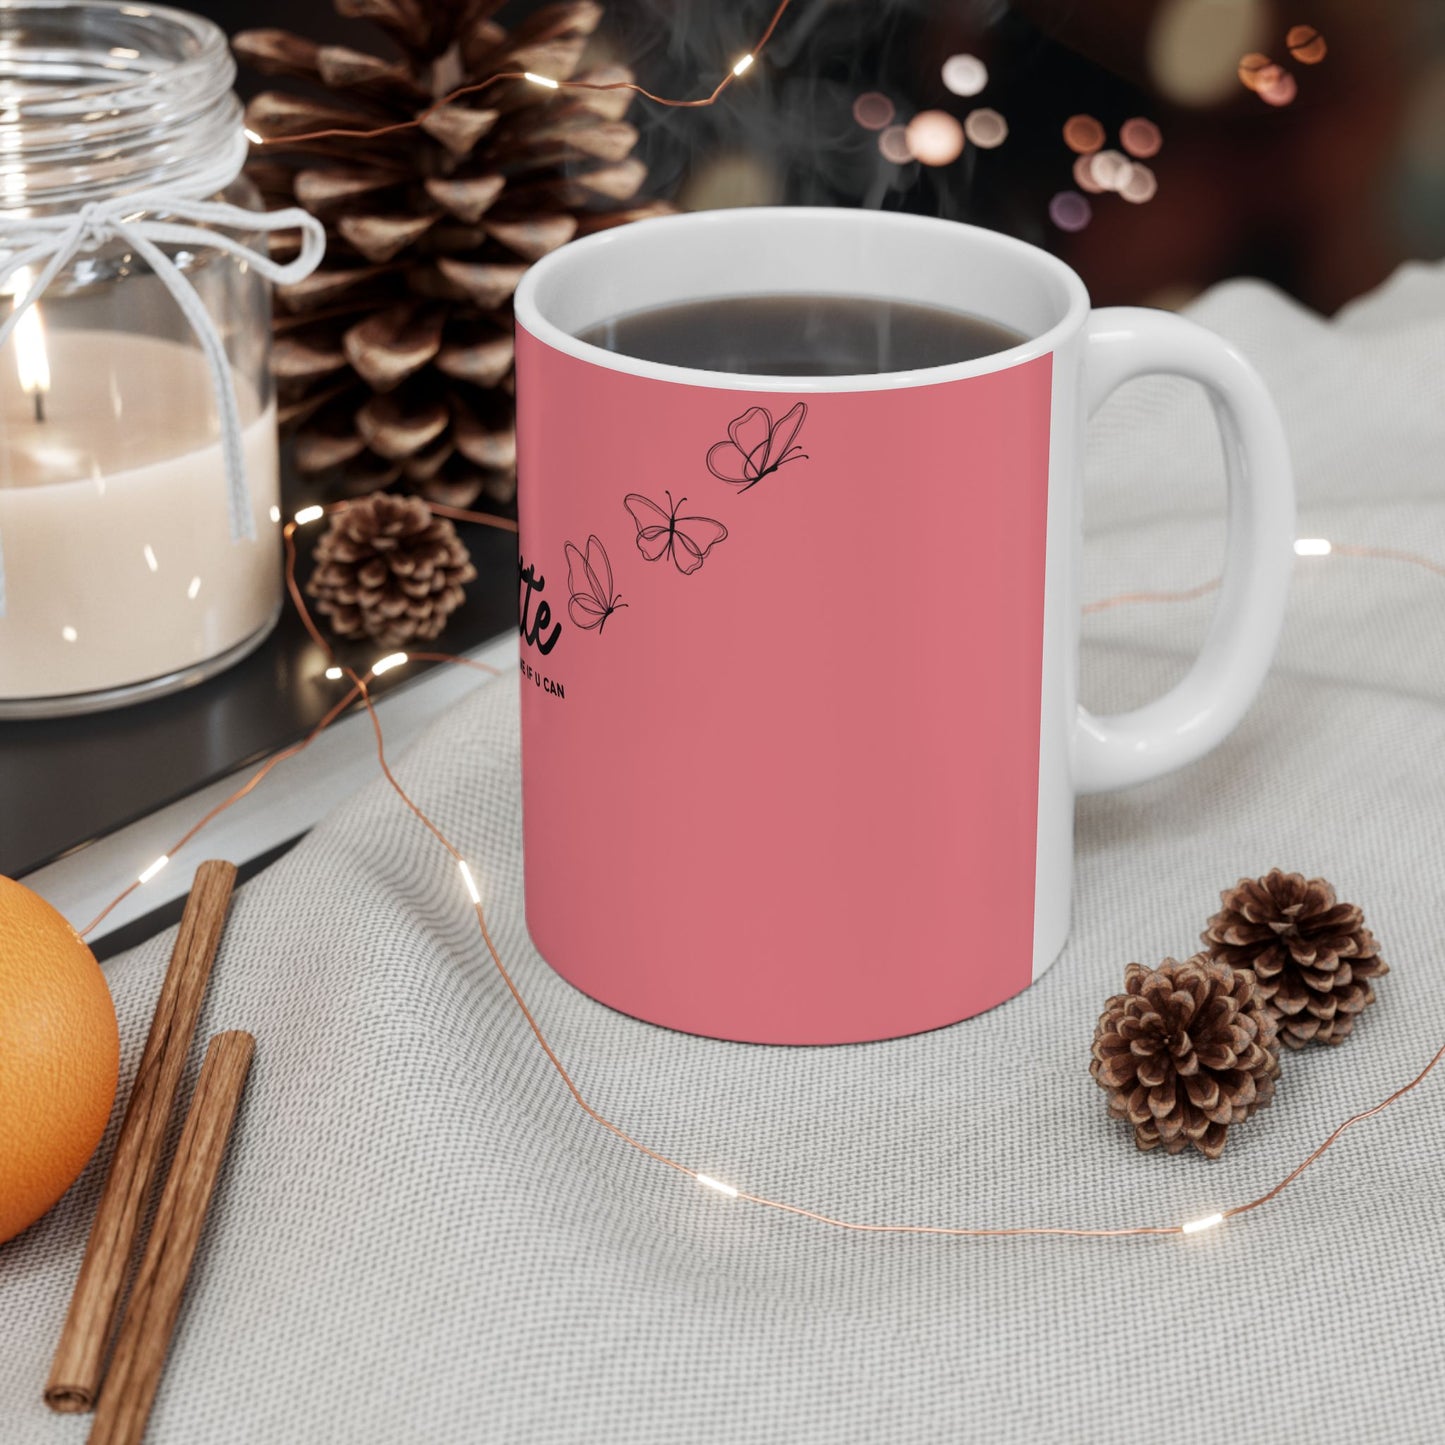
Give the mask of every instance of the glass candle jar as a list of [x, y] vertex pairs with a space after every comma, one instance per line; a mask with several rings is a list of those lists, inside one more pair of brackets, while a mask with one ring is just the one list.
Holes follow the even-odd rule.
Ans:
[[[194, 215], [216, 201], [253, 210], [258, 198], [239, 172], [247, 151], [229, 46], [216, 25], [178, 10], [100, 0], [5, 0], [0, 21], [0, 264], [25, 253], [25, 219], [74, 218], [79, 240], [43, 290], [44, 263], [27, 264], [4, 283], [0, 322], [15, 308], [14, 330], [0, 352], [0, 549], [6, 578], [0, 628], [0, 717], [59, 715], [120, 705], [187, 686], [241, 658], [266, 638], [282, 606], [276, 413], [269, 371], [270, 289], [263, 259], [245, 254], [261, 237], [230, 231], [231, 247]], [[199, 300], [221, 346], [208, 357], [198, 325], [135, 233], [136, 223], [153, 222], [152, 241]], [[224, 424], [220, 377], [228, 369], [235, 420]], [[94, 220], [104, 213], [131, 227], [125, 235]], [[238, 460], [244, 467], [243, 505], [233, 484]]]

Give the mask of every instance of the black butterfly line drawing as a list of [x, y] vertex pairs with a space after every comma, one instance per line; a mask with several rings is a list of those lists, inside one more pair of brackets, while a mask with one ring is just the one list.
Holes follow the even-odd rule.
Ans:
[[808, 458], [795, 439], [807, 415], [807, 403], [799, 402], [774, 422], [769, 409], [753, 406], [729, 423], [727, 440], [717, 442], [708, 451], [705, 464], [713, 475], [744, 492], [788, 462]]
[[628, 607], [615, 591], [610, 561], [601, 540], [595, 534], [588, 537], [585, 553], [570, 541], [563, 545], [568, 566], [569, 614], [574, 625], [583, 630], [595, 630], [600, 637], [607, 620], [617, 609]]
[[684, 497], [673, 503], [670, 492], [666, 492], [667, 508], [636, 492], [624, 497], [624, 504], [637, 528], [636, 545], [645, 559], [655, 562], [668, 556], [682, 574], [688, 575], [699, 569], [711, 548], [727, 538], [728, 530], [720, 521], [700, 516], [678, 516]]

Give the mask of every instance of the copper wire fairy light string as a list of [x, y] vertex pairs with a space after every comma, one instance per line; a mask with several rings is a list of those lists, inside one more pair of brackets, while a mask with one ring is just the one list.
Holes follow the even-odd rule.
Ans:
[[[305, 751], [361, 694], [363, 684], [353, 671], [343, 668], [352, 677], [353, 685], [350, 691], [331, 707], [301, 740], [274, 754], [264, 762], [245, 784], [210, 809], [146, 870], [153, 877], [151, 870], [167, 861], [212, 821], [255, 789], [276, 766]], [[294, 581], [294, 522], [283, 530], [287, 550], [287, 585], [299, 615], [310, 636], [330, 659], [335, 657], [329, 641], [317, 628]], [[433, 503], [432, 512], [452, 518], [489, 525], [504, 531], [517, 532], [517, 523], [509, 519], [482, 514]], [[498, 676], [498, 669], [478, 660], [448, 654], [412, 652], [407, 655], [417, 660], [455, 663]], [[108, 903], [80, 932], [82, 938], [92, 932], [114, 909], [148, 880], [143, 874]], [[338, 503], [318, 510], [323, 516], [348, 504]]]
[[[735, 1187], [708, 1176], [636, 1139], [589, 1102], [550, 1043], [503, 960], [490, 931], [479, 894], [464, 856], [405, 790], [387, 761], [383, 732], [366, 677], [347, 664], [338, 669], [353, 685], [301, 741], [271, 757], [244, 785], [205, 814], [170, 850], [110, 903], [81, 933], [87, 933], [217, 816], [249, 794], [279, 763], [302, 752], [358, 698], [369, 714], [380, 770], [398, 798], [458, 864], [472, 899], [472, 905], [488, 955], [536, 1041], [578, 1107], [594, 1121], [637, 1152], [733, 1199], [854, 1232], [978, 1237], [1053, 1236], [1096, 1238], [1189, 1234], [1257, 1208], [1272, 1200], [1312, 1165], [1352, 1126], [1379, 1113], [1423, 1082], [1445, 1055], [1444, 1045], [1417, 1076], [1380, 1103], [1345, 1120], [1316, 1149], [1269, 1191], [1243, 1204], [1185, 1224], [1092, 1229], [1057, 1226], [1005, 1227], [963, 1227], [847, 1220]], [[247, 131], [253, 143], [295, 145], [326, 139], [372, 139], [416, 129], [443, 107], [505, 81], [523, 81], [552, 90], [629, 91], [666, 108], [690, 109], [710, 106], [754, 63], [770, 39], [792, 0], [780, 0], [763, 34], [706, 96], [687, 101], [661, 96], [632, 81], [596, 82], [558, 79], [526, 71], [503, 71], [445, 94], [410, 119], [370, 128], [335, 127], [268, 137]], [[287, 590], [311, 639], [334, 661], [334, 651], [313, 620], [295, 576], [297, 520], [284, 527]], [[1194, 600], [1218, 588], [1216, 580], [1178, 592], [1127, 593], [1085, 606], [1090, 613], [1135, 603]], [[1335, 546], [1339, 554], [1410, 562], [1445, 576], [1445, 568], [1417, 555], [1387, 549]], [[435, 503], [431, 510], [448, 518], [492, 525], [516, 532], [516, 523]], [[481, 661], [438, 652], [409, 652], [402, 659], [464, 665], [493, 674], [498, 670]], [[344, 502], [313, 510], [307, 521], [346, 507]]]
[[1331, 552], [1336, 555], [1402, 562], [1428, 570], [1441, 577], [1445, 577], [1445, 566], [1419, 554], [1399, 549], [1332, 543]]
[[[1287, 1175], [1268, 1191], [1248, 1202], [1223, 1211], [1224, 1218], [1235, 1217], [1251, 1211], [1271, 1201], [1316, 1161], [1351, 1127], [1383, 1111], [1420, 1084], [1445, 1056], [1445, 1044], [1442, 1044], [1418, 1075], [1377, 1104], [1346, 1119], [1310, 1154]], [[1440, 571], [1445, 575], [1445, 569], [1435, 568]]]
[[[1270, 1189], [1251, 1200], [1186, 1223], [1098, 1228], [1055, 1226], [979, 1227], [850, 1220], [735, 1187], [696, 1170], [635, 1138], [592, 1104], [581, 1091], [547, 1037], [505, 963], [489, 929], [482, 902], [464, 855], [408, 793], [394, 774], [385, 753], [384, 736], [365, 676], [348, 666], [341, 667], [353, 685], [302, 741], [270, 758], [243, 786], [204, 815], [170, 850], [177, 851], [218, 815], [250, 793], [277, 764], [300, 753], [356, 699], [365, 707], [372, 727], [381, 772], [400, 800], [456, 862], [465, 880], [486, 952], [537, 1043], [579, 1109], [631, 1149], [730, 1198], [850, 1232], [968, 1237], [1057, 1236], [1092, 1239], [1184, 1235], [1198, 1232], [1254, 1210], [1272, 1201], [1312, 1166], [1354, 1125], [1379, 1114], [1420, 1085], [1445, 1057], [1444, 1044], [1417, 1075], [1380, 1102], [1344, 1120], [1316, 1148]], [[315, 624], [296, 578], [295, 533], [299, 524], [293, 520], [284, 527], [287, 589], [306, 630], [328, 657], [334, 656], [330, 643]], [[1419, 555], [1394, 549], [1324, 543], [1310, 551], [1314, 555], [1325, 553], [1406, 562], [1445, 577], [1445, 566]], [[1103, 600], [1110, 605], [1122, 600], [1179, 601], [1203, 595], [1217, 583], [1173, 593], [1139, 593]], [[436, 507], [450, 517], [516, 531], [515, 523], [462, 509]], [[490, 665], [444, 652], [408, 653], [407, 659], [463, 664], [496, 674]], [[113, 908], [141, 884], [137, 881], [125, 890], [83, 931], [88, 934]], [[351, 505], [341, 502], [311, 512], [312, 519]]]
[[[1399, 549], [1329, 542], [1323, 539], [1313, 539], [1313, 545], [1305, 549], [1304, 544], [1297, 544], [1296, 550], [1301, 555], [1330, 555], [1401, 562], [1419, 567], [1445, 578], [1445, 566], [1419, 554]], [[1118, 594], [1084, 604], [1081, 610], [1087, 616], [1125, 605], [1184, 602], [1198, 599], [1220, 589], [1222, 579], [1217, 577], [1191, 588], [1167, 591], [1143, 591]]]
[[1083, 614], [1089, 615], [1127, 605], [1168, 602], [1180, 602], [1198, 599], [1218, 589], [1221, 584], [1220, 579], [1216, 578], [1192, 588], [1176, 591], [1143, 591], [1119, 594], [1084, 604], [1081, 610]]
[[478, 93], [504, 81], [522, 81], [553, 90], [592, 91], [627, 90], [663, 107], [678, 109], [704, 108], [715, 104], [732, 83], [752, 66], [770, 40], [792, 0], [780, 0], [767, 26], [758, 40], [733, 66], [706, 97], [684, 100], [661, 96], [632, 81], [594, 82], [552, 78], [529, 71], [498, 72], [482, 80], [456, 88], [433, 102], [410, 119], [369, 128], [332, 127], [306, 132], [263, 136], [249, 129], [247, 133], [255, 145], [293, 145], [333, 138], [368, 140], [419, 128], [435, 113], [461, 99]]
[[[329, 709], [303, 739], [274, 754], [263, 763], [245, 784], [213, 807], [194, 824], [161, 856], [167, 861], [218, 816], [240, 801], [259, 785], [276, 766], [301, 753], [355, 701], [359, 690], [355, 686]], [[121, 903], [148, 880], [144, 876], [136, 879], [106, 905], [79, 933], [83, 937], [88, 935]]]

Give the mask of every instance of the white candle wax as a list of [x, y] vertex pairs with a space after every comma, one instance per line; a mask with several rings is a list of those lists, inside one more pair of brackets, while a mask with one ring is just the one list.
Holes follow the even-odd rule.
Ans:
[[41, 422], [21, 385], [10, 346], [0, 356], [0, 537], [7, 577], [7, 614], [0, 618], [0, 701], [70, 695], [130, 685], [183, 671], [265, 632], [280, 603], [278, 463], [274, 404], [261, 411], [254, 390], [238, 378], [245, 462], [257, 540], [232, 542], [211, 375], [199, 350], [141, 334], [51, 330], [46, 335], [51, 382]]

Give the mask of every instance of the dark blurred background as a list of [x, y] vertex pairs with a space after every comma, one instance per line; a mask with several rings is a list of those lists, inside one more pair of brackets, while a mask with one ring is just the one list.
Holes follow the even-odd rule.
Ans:
[[[651, 173], [647, 190], [689, 208], [784, 201], [869, 206], [940, 214], [1002, 229], [1058, 252], [1081, 272], [1097, 302], [1178, 305], [1217, 279], [1244, 273], [1266, 278], [1326, 314], [1381, 281], [1401, 260], [1445, 254], [1445, 0], [794, 0], [764, 58], [714, 108], [679, 112], [636, 101], [629, 114]], [[594, 46], [631, 67], [646, 86], [668, 95], [700, 95], [758, 38], [775, 0], [610, 0]], [[382, 54], [387, 42], [361, 22], [341, 19], [326, 0], [191, 0], [228, 29], [273, 25]], [[1067, 121], [1090, 116], [1102, 126], [1104, 160], [1081, 162], [1064, 138]], [[1069, 136], [1084, 147], [1098, 142], [1099, 129], [1076, 122]], [[504, 21], [540, 8], [523, 0], [499, 10]], [[976, 137], [952, 160], [960, 124]], [[1089, 192], [1101, 180], [1122, 189]], [[1154, 125], [1123, 130], [1136, 117]]]

